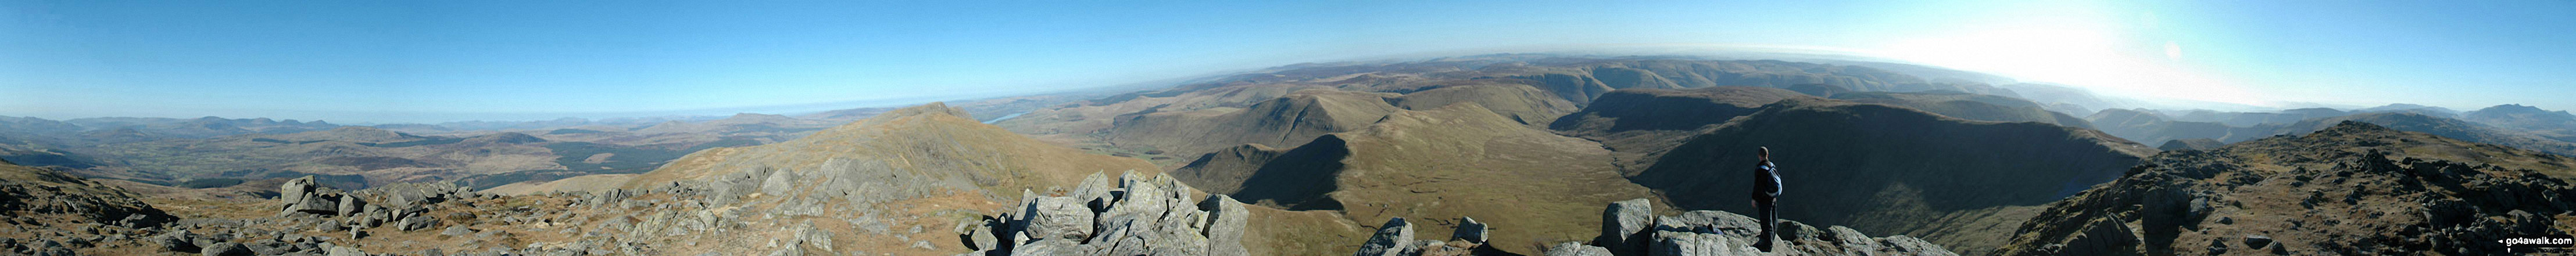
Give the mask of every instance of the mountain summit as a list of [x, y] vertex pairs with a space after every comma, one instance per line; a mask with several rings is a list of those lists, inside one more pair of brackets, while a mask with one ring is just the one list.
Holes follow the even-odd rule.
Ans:
[[2118, 179], [2053, 204], [2021, 227], [2000, 255], [2134, 255], [2227, 254], [2307, 252], [2353, 255], [2508, 255], [2501, 244], [2489, 242], [2509, 237], [2562, 233], [2572, 229], [2570, 200], [2576, 200], [2576, 187], [2565, 182], [2576, 159], [2525, 150], [2467, 142], [2421, 133], [2400, 131], [2366, 123], [2346, 121], [2307, 135], [2275, 137], [2233, 144], [2210, 150], [2174, 151], [2156, 155]]

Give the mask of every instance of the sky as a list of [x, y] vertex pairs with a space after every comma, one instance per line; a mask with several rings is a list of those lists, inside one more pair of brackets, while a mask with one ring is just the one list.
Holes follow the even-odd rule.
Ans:
[[1727, 48], [1821, 49], [2073, 85], [2112, 95], [2284, 107], [2310, 103], [2361, 106], [2406, 102], [2468, 110], [2509, 102], [2563, 111], [2576, 104], [2576, 1], [1811, 1], [1755, 2], [1701, 1], [1503, 2], [1393, 1], [1117, 1], [819, 1], [539, 3], [547, 1], [0, 1], [0, 115], [61, 119], [104, 116], [277, 118], [359, 123], [513, 120], [836, 109], [1125, 86], [1299, 63], [1445, 54], [1456, 55], [1652, 45]]

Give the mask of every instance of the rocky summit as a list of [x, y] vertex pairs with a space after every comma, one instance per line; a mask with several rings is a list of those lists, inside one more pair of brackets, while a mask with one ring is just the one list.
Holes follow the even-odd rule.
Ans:
[[2121, 178], [2054, 204], [2019, 228], [2011, 243], [1998, 252], [2002, 255], [2222, 255], [2317, 254], [2368, 255], [2518, 255], [2492, 240], [2576, 230], [2568, 221], [2576, 219], [2568, 202], [2576, 197], [2576, 187], [2565, 181], [2570, 159], [2526, 150], [2470, 143], [2423, 133], [2398, 131], [2366, 123], [2349, 121], [2303, 136], [2266, 138], [2207, 150], [2174, 151], [2156, 155]]
[[[1611, 203], [1603, 210], [1600, 236], [1589, 242], [1573, 241], [1558, 243], [1544, 249], [1543, 256], [1615, 256], [1642, 255], [1669, 256], [1836, 255], [1959, 255], [1924, 240], [1905, 236], [1871, 237], [1847, 227], [1835, 226], [1819, 228], [1788, 219], [1776, 224], [1778, 239], [1772, 251], [1766, 252], [1752, 246], [1760, 238], [1761, 220], [1724, 211], [1699, 210], [1668, 216], [1655, 216], [1652, 204], [1646, 198]], [[1366, 256], [1419, 255], [1513, 255], [1487, 246], [1481, 241], [1463, 236], [1449, 240], [1416, 240], [1414, 227], [1406, 218], [1389, 218], [1375, 234], [1363, 243], [1354, 255]], [[1484, 233], [1482, 229], [1462, 229], [1458, 232]], [[1473, 218], [1461, 218], [1460, 222], [1474, 222]]]
[[1250, 255], [1243, 241], [1250, 212], [1244, 204], [1222, 195], [1206, 196], [1168, 176], [1142, 177], [1130, 171], [1112, 182], [1097, 173], [1089, 176], [1071, 193], [1056, 195], [1027, 194], [1021, 203], [998, 216], [988, 216], [958, 225], [965, 235], [964, 242], [973, 245], [976, 251], [959, 255], [1208, 255], [1229, 256]]
[[0, 238], [0, 254], [31, 255], [85, 255], [110, 253], [102, 248], [114, 244], [139, 244], [138, 236], [147, 234], [177, 218], [138, 199], [139, 195], [122, 189], [68, 174], [50, 167], [30, 167], [0, 160], [0, 214]]

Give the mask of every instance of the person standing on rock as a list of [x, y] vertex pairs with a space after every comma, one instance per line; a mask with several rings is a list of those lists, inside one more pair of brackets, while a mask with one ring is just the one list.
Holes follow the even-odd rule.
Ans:
[[1782, 191], [1782, 183], [1776, 171], [1774, 164], [1768, 159], [1769, 151], [1766, 147], [1757, 147], [1757, 155], [1758, 163], [1754, 170], [1756, 187], [1751, 196], [1752, 200], [1763, 223], [1759, 239], [1753, 246], [1765, 252], [1772, 252], [1772, 245], [1776, 235], [1775, 229], [1778, 223], [1775, 202]]

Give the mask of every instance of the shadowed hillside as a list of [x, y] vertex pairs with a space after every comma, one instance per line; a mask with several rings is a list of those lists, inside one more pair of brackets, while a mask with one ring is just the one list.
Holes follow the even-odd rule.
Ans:
[[1816, 99], [1812, 97], [1781, 89], [1754, 87], [1712, 87], [1682, 90], [1642, 89], [1620, 90], [1609, 93], [1580, 112], [1568, 115], [1555, 121], [1549, 128], [1563, 134], [1601, 142], [1614, 156], [1624, 175], [1634, 175], [1653, 164], [1652, 160], [1705, 126], [1723, 123], [1731, 119], [1759, 111], [1765, 105], [1787, 99]]
[[1755, 146], [1769, 147], [1780, 166], [1786, 190], [1780, 212], [1784, 218], [1801, 219], [1824, 225], [1845, 225], [1864, 232], [1912, 234], [1972, 254], [2000, 245], [2003, 237], [2036, 207], [2112, 178], [2154, 150], [2089, 130], [2038, 123], [2002, 123], [1962, 120], [1900, 107], [1809, 99], [1793, 99], [1767, 105], [1759, 112], [1699, 131], [1629, 180], [1657, 190], [1683, 208], [1749, 212], [1750, 174]]

